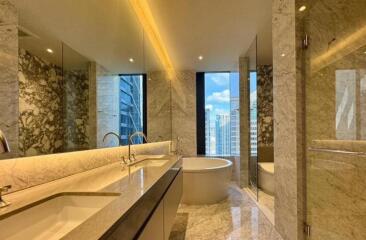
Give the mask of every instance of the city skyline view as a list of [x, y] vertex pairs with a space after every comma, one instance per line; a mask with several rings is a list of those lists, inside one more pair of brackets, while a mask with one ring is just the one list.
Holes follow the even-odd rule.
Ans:
[[239, 155], [239, 74], [236, 72], [220, 72], [216, 73], [205, 73], [205, 110], [206, 152], [207, 155]]

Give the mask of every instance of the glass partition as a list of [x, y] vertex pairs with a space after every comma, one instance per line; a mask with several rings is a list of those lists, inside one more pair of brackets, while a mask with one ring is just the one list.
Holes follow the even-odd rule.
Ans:
[[343, 0], [335, 2], [331, 0], [321, 1], [298, 1], [297, 9], [304, 5], [297, 13], [301, 39], [303, 43], [299, 48], [303, 70], [302, 75], [305, 86], [305, 118], [307, 179], [306, 177], [307, 215], [306, 220], [310, 230], [308, 231], [309, 239], [315, 240], [328, 239], [347, 239], [360, 240], [366, 238], [365, 224], [366, 220], [365, 195], [366, 157], [365, 126], [366, 117], [365, 112], [365, 96], [366, 42], [366, 17], [364, 13], [366, 2], [355, 0]]

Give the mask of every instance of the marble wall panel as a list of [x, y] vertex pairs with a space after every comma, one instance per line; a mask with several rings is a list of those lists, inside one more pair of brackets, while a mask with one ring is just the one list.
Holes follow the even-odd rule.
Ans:
[[275, 226], [277, 230], [285, 240], [304, 239], [303, 229], [304, 213], [304, 172], [303, 143], [303, 112], [302, 79], [298, 75], [298, 68], [297, 55], [298, 41], [296, 33], [295, 16], [296, 8], [295, 1], [289, 0], [273, 0], [273, 7], [272, 15], [273, 43], [273, 76], [274, 120], [274, 132], [275, 192]]
[[62, 76], [62, 69], [55, 65], [47, 63], [43, 60], [31, 54], [24, 49], [20, 49], [19, 52], [19, 110], [20, 114], [19, 119], [19, 149], [22, 156], [30, 156], [44, 154], [55, 153], [64, 151], [64, 136], [65, 132], [64, 125], [64, 111], [63, 107], [64, 97], [64, 91], [65, 85]]
[[97, 81], [96, 85], [97, 91], [97, 147], [111, 147], [120, 145], [116, 138], [112, 138], [106, 142], [103, 141], [104, 135], [109, 132], [114, 132], [119, 134], [120, 128], [119, 124], [120, 122], [119, 115], [119, 85], [120, 79], [118, 75], [110, 75], [107, 70], [102, 67], [101, 65], [97, 64], [96, 69], [96, 75]]
[[189, 156], [194, 156], [197, 154], [196, 119], [196, 74], [194, 71], [190, 71], [176, 71], [175, 77], [172, 81], [172, 136], [174, 141], [178, 136], [180, 139], [180, 150], [182, 155]]
[[239, 180], [241, 188], [248, 187], [249, 181], [249, 168], [250, 154], [249, 147], [250, 149], [249, 120], [249, 88], [248, 90], [249, 82], [249, 58], [245, 57], [239, 57], [239, 76], [240, 80], [239, 84], [240, 100], [239, 98], [240, 104], [240, 182]]
[[[121, 157], [128, 155], [128, 146], [123, 146], [121, 147], [89, 150], [66, 153], [19, 158], [8, 159], [0, 161], [0, 186], [8, 185], [12, 185], [12, 189], [9, 193], [17, 191], [52, 181], [109, 164], [121, 161]], [[151, 154], [169, 154], [171, 143], [169, 142], [164, 142], [136, 145], [132, 146], [133, 150], [137, 155], [142, 154], [146, 155]]]
[[0, 80], [0, 107], [1, 111], [0, 118], [0, 128], [6, 136], [9, 142], [12, 152], [10, 153], [0, 155], [0, 159], [11, 157], [16, 157], [18, 154], [18, 133], [19, 129], [18, 124], [19, 107], [18, 92], [19, 91], [17, 73], [18, 75], [18, 37], [17, 32], [18, 16], [16, 8], [9, 0], [0, 0], [0, 73], [1, 71]]
[[79, 150], [85, 149], [89, 149], [89, 138], [88, 134], [89, 118], [89, 74], [87, 69], [75, 70], [65, 70], [34, 55], [23, 49], [19, 49], [19, 109], [20, 113], [19, 120], [19, 148], [22, 156], [29, 156]]
[[147, 121], [148, 125], [147, 132], [148, 139], [152, 142], [172, 139], [172, 115], [171, 92], [171, 80], [168, 75], [165, 71], [155, 71], [151, 72], [148, 72], [147, 77]]
[[270, 65], [263, 65], [257, 67], [257, 95], [258, 101], [257, 99], [258, 119], [258, 145], [269, 146], [273, 146], [273, 67]]
[[89, 145], [90, 149], [93, 149], [97, 147], [97, 66], [96, 62], [90, 62], [88, 70], [89, 75], [88, 80], [89, 78], [89, 92], [88, 97], [89, 95], [88, 108], [88, 120], [89, 118], [88, 127]]
[[261, 65], [257, 67], [257, 98], [258, 124], [258, 162], [274, 162], [273, 149], [273, 67], [270, 65]]
[[88, 134], [89, 122], [89, 76], [88, 69], [80, 69], [70, 70], [64, 69], [63, 74], [63, 79], [65, 84], [64, 93], [64, 108], [65, 116], [64, 120], [65, 132], [65, 141], [66, 151], [73, 151], [80, 150], [89, 149], [89, 138]]

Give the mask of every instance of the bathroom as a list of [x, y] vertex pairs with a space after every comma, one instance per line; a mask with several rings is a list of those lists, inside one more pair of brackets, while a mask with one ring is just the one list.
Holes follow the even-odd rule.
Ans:
[[366, 240], [366, 187], [364, 98], [366, 18], [363, 13], [366, 3], [362, 0], [318, 1], [296, 0], [209, 0], [111, 0], [107, 1], [73, 0], [0, 0], [0, 239], [105, 239], [178, 240], [182, 239], [333, 240]]

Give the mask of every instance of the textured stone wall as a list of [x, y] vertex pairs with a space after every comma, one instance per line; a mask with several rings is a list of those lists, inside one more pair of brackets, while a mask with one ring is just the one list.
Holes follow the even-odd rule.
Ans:
[[78, 150], [89, 149], [89, 138], [88, 134], [89, 118], [89, 79], [88, 72], [85, 68], [81, 70], [64, 70], [63, 75], [63, 79], [65, 83], [65, 88], [64, 92], [65, 98], [65, 117], [64, 121], [65, 131], [65, 137], [66, 151], [73, 151]]
[[24, 49], [20, 49], [19, 54], [19, 71], [18, 75], [19, 81], [19, 148], [22, 156], [30, 156], [76, 150], [85, 149], [89, 149], [88, 126], [89, 117], [88, 106], [89, 102], [88, 87], [89, 83], [87, 70], [64, 70], [60, 67], [47, 62], [40, 58], [31, 54]]
[[19, 148], [22, 156], [30, 156], [42, 154], [62, 152], [64, 148], [64, 113], [63, 109], [64, 93], [64, 82], [62, 78], [62, 69], [54, 65], [50, 64], [22, 49], [19, 52], [19, 109], [20, 113], [19, 120]]
[[273, 151], [273, 69], [271, 65], [263, 65], [257, 67], [257, 92], [258, 126], [258, 162], [274, 162]]
[[19, 92], [17, 75], [18, 71], [18, 38], [17, 33], [18, 17], [16, 7], [7, 0], [0, 0], [0, 76], [0, 107], [1, 111], [0, 118], [0, 128], [4, 133], [9, 141], [10, 147], [12, 152], [7, 154], [1, 154], [0, 159], [4, 158], [15, 157], [18, 155], [18, 121], [19, 109], [18, 90]]
[[257, 71], [257, 95], [258, 99], [257, 103], [258, 113], [258, 130], [259, 128], [258, 137], [258, 145], [269, 146], [273, 146], [273, 73], [272, 66], [268, 65], [264, 65], [262, 66], [258, 66]]

